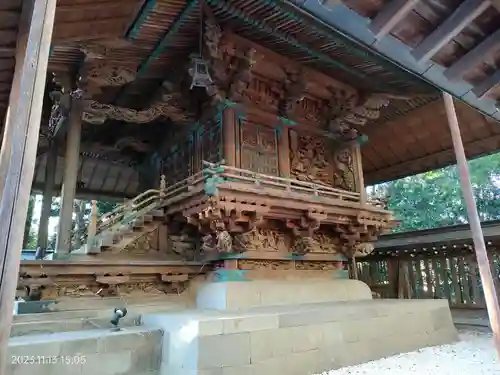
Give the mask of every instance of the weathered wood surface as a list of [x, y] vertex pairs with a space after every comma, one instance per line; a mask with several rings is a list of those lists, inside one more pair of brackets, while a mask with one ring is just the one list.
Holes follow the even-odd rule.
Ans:
[[1, 174], [6, 175], [0, 202], [0, 258], [1, 269], [0, 292], [0, 372], [5, 374], [7, 365], [7, 342], [9, 338], [14, 300], [17, 283], [24, 224], [26, 220], [31, 183], [33, 178], [42, 111], [42, 105], [53, 25], [55, 13], [56, 0], [39, 0], [34, 2], [20, 84], [19, 95], [11, 104], [12, 114], [9, 118], [7, 128], [12, 127], [10, 157], [10, 161], [6, 166], [2, 165], [7, 171]]
[[[359, 279], [369, 285], [373, 291], [383, 298], [408, 298], [412, 299], [425, 298], [441, 298], [448, 299], [452, 308], [487, 309], [482, 285], [479, 275], [478, 265], [474, 254], [465, 255], [429, 258], [421, 255], [408, 259], [390, 258], [383, 260], [361, 260], [357, 263]], [[500, 257], [498, 252], [489, 253], [491, 260], [491, 270], [495, 284], [496, 293], [500, 294]]]
[[[396, 254], [408, 253], [408, 250], [416, 250], [417, 252], [426, 251], [440, 251], [446, 247], [448, 252], [457, 249], [462, 248], [464, 244], [468, 245], [472, 244], [472, 236], [469, 224], [465, 224], [439, 228], [430, 229], [401, 233], [387, 234], [380, 236], [375, 245], [375, 250], [374, 254], [381, 254], [392, 253]], [[500, 219], [495, 221], [485, 222], [481, 224], [483, 231], [483, 235], [490, 248], [494, 248], [500, 239]]]

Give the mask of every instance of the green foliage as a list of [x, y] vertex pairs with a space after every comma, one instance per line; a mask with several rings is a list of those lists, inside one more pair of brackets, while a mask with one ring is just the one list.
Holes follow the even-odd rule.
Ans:
[[[23, 248], [34, 249], [37, 247], [37, 232], [31, 228], [35, 203], [35, 196], [30, 196], [28, 207], [28, 213], [25, 228], [25, 234]], [[77, 214], [73, 219], [72, 227], [74, 231], [78, 226], [78, 222], [81, 220], [80, 230], [85, 229], [88, 224], [91, 208], [91, 201], [83, 201], [75, 200], [74, 212], [78, 214], [81, 202], [85, 208], [82, 216]], [[98, 217], [113, 210], [118, 204], [100, 201], [97, 201]], [[57, 197], [52, 200], [50, 217], [59, 217], [61, 208], [61, 198]], [[56, 234], [52, 234], [49, 239], [48, 248], [55, 248], [56, 238]]]
[[[400, 232], [432, 228], [467, 223], [467, 215], [461, 192], [460, 183], [456, 166], [452, 166], [442, 169], [428, 172], [379, 185], [374, 189], [380, 194], [389, 196], [388, 207], [394, 212], [396, 219], [401, 221], [400, 225], [393, 231]], [[481, 221], [500, 219], [500, 153], [469, 161], [469, 166], [472, 184]]]
[[24, 232], [23, 248], [31, 249], [35, 249], [37, 241], [36, 235], [38, 235], [32, 230], [31, 225], [34, 209], [36, 197], [30, 194], [28, 205], [28, 209]]
[[112, 211], [117, 205], [116, 203], [113, 203], [101, 201], [97, 201], [97, 206], [98, 216], [101, 216], [107, 213]]

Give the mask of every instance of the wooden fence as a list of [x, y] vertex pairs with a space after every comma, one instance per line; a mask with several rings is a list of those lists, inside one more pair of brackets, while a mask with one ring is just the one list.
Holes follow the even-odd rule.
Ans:
[[[368, 284], [374, 293], [381, 298], [407, 298], [411, 299], [432, 298], [445, 298], [449, 300], [451, 308], [485, 308], [485, 302], [475, 253], [464, 255], [440, 257], [431, 257], [417, 256], [410, 258], [388, 257], [384, 259], [361, 261], [357, 263], [359, 279]], [[500, 273], [500, 254], [490, 252], [489, 256], [497, 293], [500, 291], [498, 284]]]

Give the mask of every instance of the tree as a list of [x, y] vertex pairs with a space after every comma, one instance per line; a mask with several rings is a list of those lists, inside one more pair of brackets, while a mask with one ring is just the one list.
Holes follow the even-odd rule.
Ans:
[[[72, 231], [73, 232], [72, 239], [72, 248], [76, 249], [81, 246], [80, 239], [85, 233], [89, 222], [91, 210], [91, 200], [75, 200], [74, 203], [73, 211], [76, 215], [73, 216]], [[97, 209], [99, 217], [113, 210], [117, 204], [103, 201], [97, 201]], [[61, 206], [61, 198], [56, 198], [52, 201], [51, 212], [51, 217], [59, 217]], [[51, 236], [49, 243], [49, 247], [55, 248], [56, 236]]]
[[32, 230], [31, 226], [32, 222], [35, 203], [36, 199], [34, 195], [30, 195], [28, 205], [28, 209], [27, 216], [25, 224], [23, 244], [23, 249], [36, 249], [36, 233]]
[[[460, 183], [456, 166], [452, 166], [445, 168], [425, 173], [382, 184], [370, 190], [375, 190], [375, 195], [388, 195], [388, 208], [393, 211], [400, 224], [394, 231], [400, 232], [446, 226], [467, 223], [467, 215], [460, 188]], [[469, 165], [471, 176], [471, 180], [481, 221], [500, 219], [500, 153], [469, 161]]]

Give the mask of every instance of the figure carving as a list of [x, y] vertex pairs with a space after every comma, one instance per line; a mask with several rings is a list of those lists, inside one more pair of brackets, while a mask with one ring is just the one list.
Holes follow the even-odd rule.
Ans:
[[313, 248], [310, 252], [316, 252], [333, 254], [338, 253], [339, 246], [338, 239], [334, 234], [319, 233], [315, 233], [313, 237], [316, 242], [317, 242], [318, 246]]
[[287, 250], [284, 234], [274, 230], [258, 228], [256, 228], [249, 232], [241, 234], [235, 236], [235, 240], [238, 239], [239, 244], [243, 249], [245, 251], [272, 251], [283, 252]]
[[352, 153], [352, 148], [345, 148], [338, 151], [334, 154], [334, 162], [335, 170], [333, 175], [334, 177], [334, 187], [353, 192], [357, 191], [356, 181], [355, 177], [353, 156]]
[[302, 261], [295, 261], [295, 268], [298, 270], [316, 270], [320, 271], [329, 270], [338, 270], [343, 268], [342, 262], [330, 261], [306, 261], [300, 260]]
[[320, 245], [314, 236], [315, 231], [320, 227], [321, 218], [325, 218], [326, 214], [318, 215], [308, 211], [307, 215], [302, 217], [299, 223], [289, 220], [286, 223], [287, 228], [291, 229], [292, 237], [292, 242], [291, 253], [304, 254], [310, 252], [320, 252]]
[[229, 232], [228, 219], [229, 219], [222, 210], [216, 207], [216, 202], [212, 202], [213, 207], [206, 209], [198, 215], [197, 223], [198, 225], [198, 230], [203, 234], [201, 250], [203, 252], [218, 252], [222, 253], [233, 252], [233, 239], [231, 233]]
[[238, 260], [238, 268], [244, 270], [255, 270], [259, 269], [274, 270], [289, 270], [294, 268], [293, 262], [289, 261], [267, 260]]
[[201, 248], [203, 252], [215, 252], [224, 253], [233, 252], [233, 242], [231, 234], [226, 230], [224, 224], [217, 223], [214, 232], [205, 235], [202, 239], [202, 244]]
[[282, 84], [282, 96], [278, 104], [278, 114], [280, 117], [291, 118], [294, 106], [304, 98], [304, 91], [307, 89], [306, 78], [301, 70], [294, 70], [288, 67], [283, 67], [283, 71], [285, 75], [285, 78]]
[[291, 171], [293, 176], [299, 180], [317, 183], [331, 186], [333, 182], [333, 177], [331, 171], [331, 166], [327, 158], [327, 152], [324, 139], [316, 137], [302, 135], [297, 137], [295, 146], [291, 141]]

